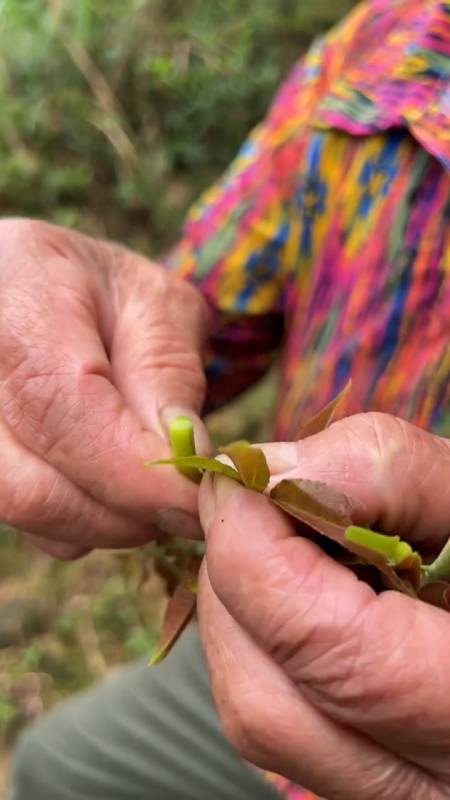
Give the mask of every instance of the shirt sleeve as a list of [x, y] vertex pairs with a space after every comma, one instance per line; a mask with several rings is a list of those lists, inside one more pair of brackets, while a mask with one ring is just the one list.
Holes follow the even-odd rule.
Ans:
[[298, 181], [299, 150], [307, 139], [306, 130], [311, 111], [323, 90], [323, 73], [327, 58], [327, 49], [320, 40], [295, 67], [277, 95], [265, 120], [252, 132], [229, 168], [218, 182], [201, 196], [188, 215], [182, 240], [169, 259], [169, 266], [196, 285], [205, 297], [210, 308], [212, 323], [207, 353], [208, 411], [226, 402], [256, 381], [266, 370], [282, 338], [286, 280], [295, 265], [298, 243], [298, 225], [293, 218], [292, 208]]

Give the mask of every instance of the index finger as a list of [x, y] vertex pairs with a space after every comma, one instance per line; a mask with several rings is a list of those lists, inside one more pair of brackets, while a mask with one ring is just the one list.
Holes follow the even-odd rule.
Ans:
[[313, 543], [295, 535], [288, 519], [265, 498], [221, 477], [214, 498], [206, 480], [201, 488], [200, 507], [202, 523], [207, 533], [207, 569], [213, 590], [231, 615], [284, 670], [314, 704], [336, 720], [359, 730], [401, 755], [427, 767], [439, 760], [436, 753], [450, 750], [448, 723], [450, 712], [448, 637], [450, 621], [447, 613], [393, 592], [378, 595], [350, 571], [330, 558]]
[[144, 428], [137, 416], [127, 405], [114, 385], [110, 363], [99, 333], [95, 304], [86, 286], [80, 281], [79, 270], [66, 259], [56, 255], [52, 266], [59, 277], [56, 287], [39, 271], [28, 289], [24, 302], [17, 303], [17, 297], [4, 297], [0, 325], [0, 339], [7, 343], [0, 364], [0, 401], [5, 421], [21, 442], [106, 506], [145, 522], [151, 522], [155, 511], [174, 508], [197, 514], [197, 488], [173, 470], [163, 467], [149, 471], [144, 468], [144, 462], [170, 456], [169, 442]]
[[298, 690], [287, 674], [255, 642], [229, 614], [214, 593], [208, 578], [207, 570], [203, 568], [200, 582], [198, 604], [200, 622], [214, 698], [225, 733], [244, 758], [263, 768], [271, 770], [309, 788], [323, 797], [350, 800], [379, 800], [383, 797], [411, 799], [412, 791], [422, 785], [426, 798], [431, 796], [429, 779], [411, 766], [407, 766], [391, 753], [349, 727], [331, 719], [307, 699], [304, 692]]
[[425, 431], [401, 419], [382, 413], [367, 413], [345, 418], [322, 432], [300, 442], [270, 443], [262, 446], [272, 472], [276, 474], [274, 480], [301, 478], [325, 482], [361, 501], [364, 507], [357, 521], [365, 525], [374, 526], [387, 533], [395, 533], [406, 537], [412, 542], [420, 542], [438, 550], [449, 538], [450, 498], [450, 442]]

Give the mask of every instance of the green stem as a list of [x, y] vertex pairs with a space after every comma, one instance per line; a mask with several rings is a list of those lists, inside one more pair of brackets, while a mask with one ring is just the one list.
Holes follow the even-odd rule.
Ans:
[[345, 533], [345, 537], [348, 541], [386, 557], [392, 566], [398, 566], [414, 552], [408, 543], [402, 541], [399, 536], [391, 536], [380, 534], [370, 530], [356, 526], [350, 526]]
[[[187, 416], [180, 416], [171, 422], [169, 429], [169, 433], [173, 456], [177, 458], [196, 455], [194, 432], [194, 427], [192, 422]], [[186, 467], [177, 467], [180, 473], [192, 481], [200, 484], [201, 476], [198, 470]]]
[[425, 584], [437, 581], [450, 581], [450, 539], [446, 544], [437, 558], [431, 564], [422, 566], [422, 570]]

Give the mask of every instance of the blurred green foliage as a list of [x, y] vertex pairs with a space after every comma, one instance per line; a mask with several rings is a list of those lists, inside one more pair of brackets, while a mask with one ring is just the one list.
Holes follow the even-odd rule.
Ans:
[[188, 203], [226, 166], [251, 127], [261, 119], [279, 82], [313, 37], [331, 25], [355, 3], [349, 0], [125, 0], [4, 0], [0, 4], [0, 157], [0, 214], [30, 215], [119, 239], [155, 254], [173, 244]]

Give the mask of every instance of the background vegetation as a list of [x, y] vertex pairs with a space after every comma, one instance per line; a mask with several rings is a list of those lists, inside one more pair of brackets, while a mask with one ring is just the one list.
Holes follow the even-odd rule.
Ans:
[[[284, 74], [314, 36], [327, 28], [353, 5], [352, 0], [76, 0], [0, 0], [0, 213], [38, 217], [97, 235], [115, 238], [155, 256], [175, 243], [186, 208], [203, 187], [210, 183], [228, 163], [251, 127], [259, 121]], [[76, 565], [59, 565], [25, 547], [14, 531], [0, 532], [0, 738], [6, 752], [20, 728], [57, 700], [102, 676], [112, 665], [151, 650], [160, 613], [160, 587], [153, 580], [140, 587], [142, 560], [137, 556], [94, 555]], [[209, 421], [216, 439], [231, 439], [249, 428], [253, 437], [270, 407], [270, 393], [264, 388]]]

